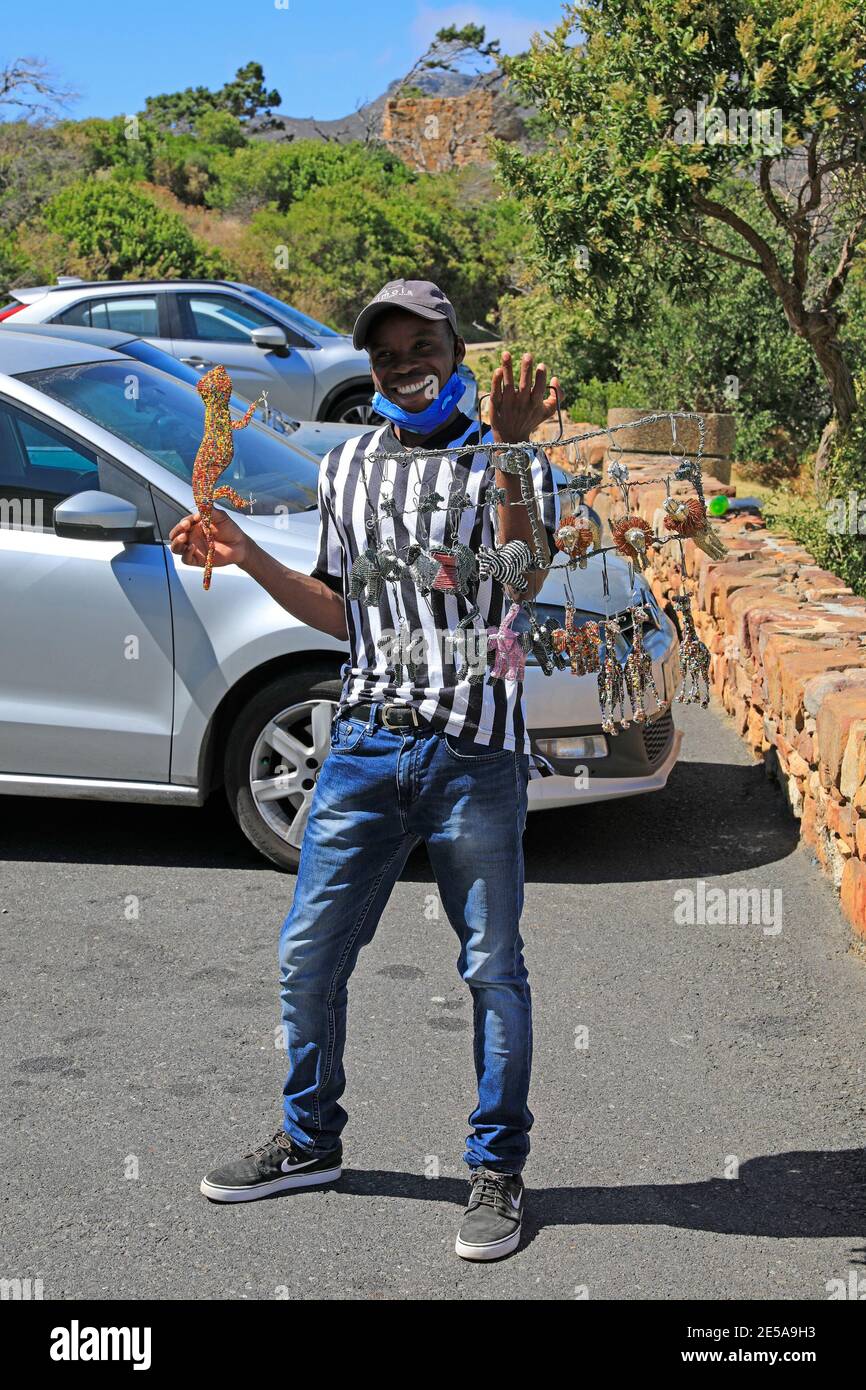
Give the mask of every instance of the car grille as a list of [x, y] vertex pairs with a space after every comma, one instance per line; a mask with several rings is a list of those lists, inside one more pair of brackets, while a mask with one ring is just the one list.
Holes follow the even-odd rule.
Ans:
[[642, 733], [645, 751], [650, 764], [654, 765], [660, 761], [667, 749], [673, 736], [674, 730], [673, 718], [669, 709], [662, 716], [653, 722], [642, 726]]

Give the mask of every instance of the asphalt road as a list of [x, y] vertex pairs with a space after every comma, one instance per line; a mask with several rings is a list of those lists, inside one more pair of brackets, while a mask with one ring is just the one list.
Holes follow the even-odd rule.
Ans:
[[[0, 797], [0, 917], [3, 1075], [1, 1277], [42, 1278], [45, 1297], [255, 1299], [828, 1299], [828, 1281], [866, 1277], [864, 1122], [866, 963], [853, 949], [831, 888], [810, 864], [775, 790], [719, 713], [686, 710], [684, 756], [665, 791], [650, 797], [528, 818], [524, 931], [534, 1000], [533, 1149], [524, 1175], [530, 1190], [524, 1245], [496, 1266], [464, 1264], [452, 1251], [466, 1190], [461, 1144], [474, 1100], [470, 996], [456, 973], [456, 940], [446, 919], [429, 915], [435, 889], [423, 848], [412, 857], [350, 987], [346, 1171], [334, 1188], [235, 1206], [212, 1206], [197, 1191], [204, 1170], [265, 1140], [278, 1125], [284, 1054], [277, 1050], [276, 938], [295, 883], [252, 857], [220, 806], [201, 812]], [[698, 880], [712, 888], [769, 890], [764, 922], [678, 922], [678, 888], [699, 894]]]

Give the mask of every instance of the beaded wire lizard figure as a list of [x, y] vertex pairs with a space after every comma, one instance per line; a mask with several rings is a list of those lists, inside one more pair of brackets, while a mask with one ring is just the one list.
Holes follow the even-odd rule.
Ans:
[[231, 462], [234, 454], [233, 431], [245, 428], [250, 422], [259, 403], [267, 398], [263, 395], [251, 404], [242, 417], [235, 421], [231, 419], [229, 404], [233, 389], [230, 376], [223, 366], [217, 364], [197, 382], [196, 387], [205, 404], [205, 419], [203, 436], [196, 455], [192, 475], [192, 488], [203, 531], [208, 545], [205, 565], [203, 586], [206, 591], [210, 588], [215, 544], [211, 524], [214, 500], [225, 499], [241, 509], [250, 503], [227, 484], [216, 488], [215, 483]]

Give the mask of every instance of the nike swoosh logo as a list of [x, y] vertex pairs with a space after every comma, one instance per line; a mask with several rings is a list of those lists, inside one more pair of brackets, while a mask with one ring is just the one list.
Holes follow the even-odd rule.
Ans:
[[522, 1202], [522, 1197], [520, 1196], [516, 1197], [510, 1197], [511, 1204], [514, 1210], [519, 1210]]
[[318, 1160], [312, 1159], [302, 1162], [294, 1162], [288, 1158], [281, 1162], [281, 1171], [287, 1173], [297, 1171], [313, 1165]]

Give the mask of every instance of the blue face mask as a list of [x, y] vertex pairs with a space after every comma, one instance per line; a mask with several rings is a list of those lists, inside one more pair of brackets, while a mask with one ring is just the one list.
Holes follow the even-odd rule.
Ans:
[[446, 382], [435, 399], [425, 410], [418, 412], [408, 412], [377, 391], [372, 398], [372, 408], [391, 422], [419, 434], [431, 433], [445, 422], [464, 393], [465, 387], [456, 369]]

